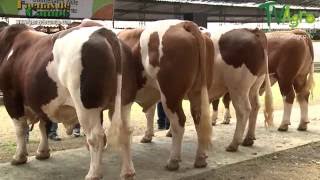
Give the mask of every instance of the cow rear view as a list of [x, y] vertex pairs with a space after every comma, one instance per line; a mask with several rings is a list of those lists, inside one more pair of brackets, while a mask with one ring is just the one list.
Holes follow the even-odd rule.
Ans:
[[46, 159], [50, 156], [45, 125], [47, 121], [64, 122], [71, 124], [77, 122], [70, 122], [70, 117], [73, 121], [77, 117], [86, 135], [91, 157], [90, 169], [86, 177], [88, 179], [100, 179], [102, 175], [101, 167], [102, 151], [105, 145], [105, 133], [102, 127], [102, 110], [109, 108], [114, 109], [111, 126], [108, 136], [112, 145], [120, 146], [124, 156], [122, 172], [122, 176], [131, 176], [135, 174], [130, 155], [130, 136], [126, 120], [121, 118], [121, 92], [122, 78], [121, 65], [123, 52], [121, 43], [113, 32], [103, 27], [77, 27], [51, 35], [45, 35], [23, 25], [11, 25], [0, 32], [1, 61], [0, 76], [0, 83], [4, 96], [5, 106], [15, 125], [17, 138], [17, 151], [11, 163], [15, 165], [27, 162], [27, 152], [25, 138], [27, 126], [27, 119], [36, 118], [40, 120], [41, 140], [36, 154], [36, 159]]
[[[135, 60], [140, 71], [137, 76], [139, 89], [135, 100], [143, 107], [144, 111], [148, 111], [154, 104], [161, 100], [165, 111], [170, 121], [172, 133], [172, 146], [170, 156], [166, 168], [169, 170], [178, 170], [181, 159], [181, 149], [186, 117], [182, 108], [182, 102], [185, 97], [189, 98], [191, 105], [191, 110], [198, 136], [198, 147], [194, 165], [196, 167], [206, 167], [207, 150], [211, 144], [211, 136], [212, 128], [210, 124], [208, 94], [207, 90], [205, 42], [197, 25], [192, 22], [177, 20], [165, 20], [153, 22], [144, 29], [137, 29], [129, 30], [119, 33], [118, 37], [131, 47]], [[153, 128], [148, 128], [148, 132], [145, 137], [144, 141], [150, 142], [153, 134]], [[148, 127], [152, 124], [153, 119], [148, 117]]]

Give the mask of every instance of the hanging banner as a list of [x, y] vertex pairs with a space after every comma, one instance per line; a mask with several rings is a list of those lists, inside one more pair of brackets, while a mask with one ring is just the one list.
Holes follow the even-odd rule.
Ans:
[[[102, 11], [99, 9], [109, 6], [112, 10], [112, 4], [111, 6], [113, 0], [0, 0], [0, 16], [13, 16], [17, 17], [38, 18], [56, 18], [60, 19], [79, 18], [90, 18], [98, 11]], [[104, 17], [109, 19], [111, 17]]]

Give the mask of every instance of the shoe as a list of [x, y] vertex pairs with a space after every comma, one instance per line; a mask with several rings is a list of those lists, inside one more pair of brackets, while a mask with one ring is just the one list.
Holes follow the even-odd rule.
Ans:
[[54, 141], [61, 141], [61, 138], [55, 134], [51, 134], [53, 135], [49, 135], [49, 139], [50, 139]]
[[71, 134], [75, 137], [80, 137], [81, 133], [80, 135], [80, 131], [76, 130], [73, 130], [73, 134]]

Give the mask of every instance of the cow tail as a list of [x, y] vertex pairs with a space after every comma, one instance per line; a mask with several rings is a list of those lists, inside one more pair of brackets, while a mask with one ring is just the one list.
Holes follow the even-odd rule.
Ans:
[[311, 63], [313, 64], [311, 64], [309, 73], [306, 84], [306, 88], [309, 92], [310, 91], [312, 98], [313, 96], [313, 90], [315, 85], [314, 76], [314, 62]]
[[111, 124], [109, 129], [107, 133], [107, 145], [105, 146], [109, 146], [109, 145], [114, 149], [118, 149], [120, 144], [120, 133], [122, 125], [121, 112], [121, 94], [122, 78], [121, 74], [118, 74], [117, 77], [117, 91], [115, 99], [114, 111], [112, 116], [111, 119]]
[[[107, 137], [107, 143], [106, 147], [110, 145], [112, 149], [119, 149], [121, 141], [121, 130], [123, 129], [123, 125], [121, 111], [122, 106], [121, 103], [122, 82], [122, 75], [121, 71], [122, 59], [123, 57], [121, 53], [121, 47], [120, 43], [114, 34], [111, 34], [115, 36], [111, 36], [112, 38], [109, 37], [108, 41], [112, 44], [112, 46], [116, 62], [117, 76], [117, 86], [116, 91], [115, 102], [113, 112], [111, 119], [111, 124], [109, 129], [107, 133], [106, 131]], [[111, 33], [113, 32], [108, 32]]]
[[310, 51], [311, 59], [312, 57], [312, 62], [310, 66], [309, 74], [307, 80], [306, 85], [305, 87], [307, 91], [310, 91], [312, 98], [313, 96], [313, 89], [315, 85], [314, 76], [314, 53], [312, 41], [310, 37], [309, 38], [308, 34], [305, 34], [308, 45]]
[[270, 80], [268, 66], [268, 55], [267, 50], [264, 50], [265, 58], [266, 67], [265, 82], [265, 106], [264, 110], [265, 122], [265, 127], [270, 127], [274, 126], [273, 121], [273, 98], [272, 93]]
[[212, 144], [211, 142], [212, 134], [212, 126], [211, 124], [209, 108], [210, 108], [209, 101], [207, 85], [206, 68], [206, 50], [205, 41], [198, 27], [198, 26], [191, 22], [190, 23], [186, 23], [185, 29], [193, 35], [196, 39], [198, 43], [199, 52], [200, 64], [201, 87], [201, 113], [199, 125], [199, 136], [198, 143], [202, 145], [207, 149], [211, 148]]

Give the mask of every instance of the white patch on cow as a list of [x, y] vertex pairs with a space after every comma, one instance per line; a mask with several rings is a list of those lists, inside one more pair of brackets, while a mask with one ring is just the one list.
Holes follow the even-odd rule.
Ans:
[[286, 102], [285, 97], [283, 99], [284, 107], [283, 118], [281, 124], [282, 125], [290, 125], [290, 119], [292, 108], [292, 104]]
[[7, 62], [12, 55], [14, 51], [12, 48], [8, 54], [7, 58]]
[[159, 70], [159, 67], [155, 67], [150, 64], [148, 50], [148, 46], [150, 39], [150, 35], [155, 32], [158, 32], [159, 39], [160, 43], [159, 48], [159, 63], [162, 56], [163, 56], [163, 52], [162, 47], [163, 49], [162, 39], [164, 35], [170, 27], [171, 26], [184, 22], [183, 20], [162, 20], [160, 21], [156, 21], [149, 24], [144, 30], [141, 35], [140, 40], [140, 44], [141, 48], [140, 53], [141, 53], [142, 63], [145, 69], [150, 76], [154, 78], [157, 74]]
[[72, 31], [61, 38], [57, 39], [52, 50], [53, 54], [53, 61], [49, 62], [46, 68], [49, 77], [55, 82], [57, 86], [58, 96], [47, 104], [41, 107], [44, 112], [48, 114], [49, 118], [54, 118], [55, 112], [60, 105], [72, 105], [74, 108], [74, 105], [71, 99], [68, 89], [80, 89], [80, 76], [83, 69], [81, 59], [81, 50], [83, 45], [89, 38], [91, 34], [102, 27], [87, 27]]

